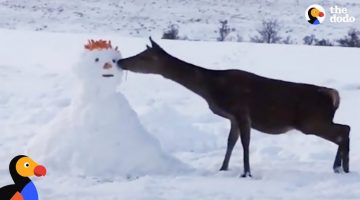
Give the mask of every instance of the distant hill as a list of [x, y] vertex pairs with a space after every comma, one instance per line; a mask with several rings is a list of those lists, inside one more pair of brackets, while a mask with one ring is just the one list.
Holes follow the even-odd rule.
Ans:
[[350, 14], [358, 19], [354, 24], [336, 24], [328, 22], [329, 14], [326, 23], [319, 26], [313, 26], [307, 23], [304, 17], [305, 9], [315, 2], [308, 0], [202, 0], [124, 0], [120, 1], [114, 0], [104, 0], [100, 1], [86, 0], [73, 1], [63, 0], [52, 1], [42, 0], [0, 0], [0, 7], [1, 13], [0, 28], [34, 30], [41, 31], [95, 33], [114, 33], [124, 36], [133, 36], [140, 37], [152, 35], [160, 37], [169, 24], [177, 24], [179, 28], [179, 35], [190, 40], [215, 40], [219, 35], [220, 20], [228, 20], [234, 36], [239, 36], [245, 41], [255, 34], [263, 19], [274, 18], [278, 20], [282, 27], [281, 34], [285, 39], [289, 35], [295, 42], [302, 43], [303, 36], [315, 34], [317, 38], [336, 39], [343, 37], [351, 27], [360, 27], [360, 2], [356, 0], [339, 0], [335, 3], [329, 0], [321, 1], [323, 6], [328, 10], [330, 6], [338, 5], [348, 8]]

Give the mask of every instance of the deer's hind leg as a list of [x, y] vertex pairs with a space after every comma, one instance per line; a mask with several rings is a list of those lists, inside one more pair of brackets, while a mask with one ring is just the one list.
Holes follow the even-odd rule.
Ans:
[[347, 125], [338, 124], [331, 122], [326, 122], [314, 124], [310, 122], [298, 128], [306, 134], [312, 134], [318, 136], [334, 143], [338, 145], [338, 149], [335, 158], [333, 166], [334, 172], [338, 174], [340, 166], [342, 165], [344, 172], [347, 173], [349, 172], [349, 153], [350, 137], [349, 139], [350, 127]]
[[340, 171], [342, 160], [341, 151], [340, 146], [339, 146], [336, 154], [333, 166], [333, 169], [335, 173], [340, 173]]

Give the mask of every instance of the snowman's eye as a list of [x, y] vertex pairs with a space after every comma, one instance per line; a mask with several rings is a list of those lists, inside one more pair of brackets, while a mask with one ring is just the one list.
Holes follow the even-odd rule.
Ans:
[[99, 58], [95, 58], [95, 62], [99, 62]]
[[114, 59], [111, 61], [114, 63], [116, 63], [116, 60]]
[[27, 161], [25, 164], [24, 162], [24, 167], [27, 168], [31, 167], [30, 166], [30, 165]]

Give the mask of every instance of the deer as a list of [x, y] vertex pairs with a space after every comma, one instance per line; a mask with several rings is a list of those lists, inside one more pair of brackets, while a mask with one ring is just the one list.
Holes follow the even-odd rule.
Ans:
[[314, 135], [331, 142], [338, 146], [332, 170], [336, 173], [349, 173], [349, 162], [350, 126], [333, 122], [334, 115], [340, 104], [339, 92], [335, 89], [309, 84], [291, 82], [263, 77], [249, 72], [236, 69], [217, 70], [209, 69], [188, 63], [169, 54], [150, 37], [151, 47], [147, 45], [145, 50], [136, 55], [118, 60], [116, 65], [122, 69], [137, 73], [152, 74], [157, 74], [176, 82], [203, 98], [213, 113], [229, 120], [230, 128], [225, 156], [220, 170], [228, 170], [230, 158], [236, 143], [240, 137], [243, 150], [243, 172], [240, 177], [252, 177], [250, 168], [249, 149], [251, 128], [264, 133], [275, 135], [287, 133], [291, 130], [297, 130], [307, 135]]

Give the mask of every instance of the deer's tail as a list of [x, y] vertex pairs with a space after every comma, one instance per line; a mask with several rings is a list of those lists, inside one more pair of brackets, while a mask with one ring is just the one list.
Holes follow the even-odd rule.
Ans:
[[322, 92], [325, 94], [331, 99], [332, 105], [335, 111], [336, 110], [337, 110], [339, 106], [340, 102], [340, 97], [339, 93], [336, 89], [326, 88], [322, 88], [321, 91]]

